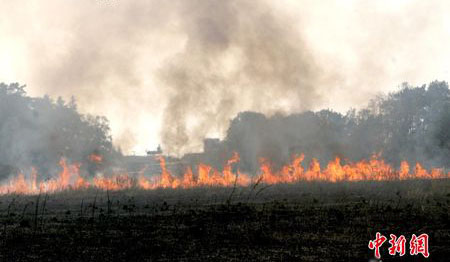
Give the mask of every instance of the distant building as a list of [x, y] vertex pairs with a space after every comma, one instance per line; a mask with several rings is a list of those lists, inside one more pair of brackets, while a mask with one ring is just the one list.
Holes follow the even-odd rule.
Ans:
[[207, 164], [219, 169], [223, 168], [223, 163], [226, 161], [227, 157], [226, 151], [223, 143], [220, 139], [214, 138], [206, 138], [203, 142], [203, 152], [195, 153], [187, 153], [180, 158], [163, 155], [162, 148], [158, 145], [157, 149], [153, 151], [146, 151], [146, 155], [142, 156], [132, 155], [128, 156], [124, 156], [126, 167], [129, 172], [138, 173], [145, 169], [145, 174], [152, 175], [161, 173], [160, 160], [160, 156], [165, 159], [167, 169], [174, 175], [183, 174], [187, 167], [191, 167], [194, 172], [197, 172], [198, 165], [202, 163]]
[[210, 153], [217, 152], [220, 148], [221, 150], [222, 145], [221, 144], [221, 140], [217, 138], [207, 138], [203, 140], [204, 144], [204, 153]]
[[149, 151], [145, 152], [147, 153], [147, 156], [157, 156], [162, 154], [162, 149], [160, 145], [159, 144], [156, 151]]
[[156, 150], [150, 150], [146, 151], [146, 155], [127, 155], [123, 157], [126, 170], [130, 173], [135, 173], [148, 175], [152, 175], [161, 174], [162, 170], [160, 164], [161, 159], [165, 159], [165, 164], [168, 171], [175, 175], [177, 174], [181, 174], [184, 166], [180, 159], [178, 158], [167, 155], [163, 155], [162, 147], [159, 144]]
[[160, 163], [158, 157], [155, 157], [155, 155], [147, 155], [141, 156], [131, 155], [129, 156], [124, 156], [125, 166], [127, 171], [131, 173], [137, 173], [141, 172], [145, 169], [145, 173], [153, 174], [160, 173], [161, 171], [159, 164]]

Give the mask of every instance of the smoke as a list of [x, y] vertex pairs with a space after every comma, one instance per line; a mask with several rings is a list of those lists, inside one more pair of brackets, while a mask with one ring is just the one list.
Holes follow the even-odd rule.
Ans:
[[450, 122], [450, 91], [447, 83], [435, 81], [426, 86], [413, 87], [405, 83], [401, 90], [378, 98], [372, 101], [372, 106], [359, 111], [353, 110], [344, 115], [328, 110], [323, 110], [316, 112], [309, 111], [299, 114], [266, 116], [262, 114], [253, 112], [241, 112], [232, 121], [223, 142], [207, 152], [203, 157], [207, 161], [216, 166], [223, 161], [222, 155], [231, 155], [231, 152], [238, 152], [241, 158], [240, 168], [251, 173], [259, 172], [259, 158], [268, 158], [275, 167], [279, 167], [291, 161], [293, 155], [305, 154], [305, 164], [310, 163], [312, 157], [324, 164], [338, 157], [345, 161], [360, 161], [364, 159], [369, 159], [375, 154], [381, 154], [382, 159], [395, 166], [400, 166], [401, 161], [406, 161], [412, 164], [419, 162], [427, 167], [450, 167], [450, 136], [448, 130], [448, 126]]
[[58, 167], [58, 163], [61, 157], [73, 162], [81, 164], [83, 170], [93, 174], [104, 167], [92, 162], [89, 158], [92, 153], [101, 154], [107, 163], [112, 163], [118, 155], [113, 148], [109, 134], [108, 122], [105, 118], [81, 115], [77, 111], [75, 101], [66, 102], [60, 98], [55, 101], [48, 97], [40, 98], [31, 98], [26, 95], [24, 87], [17, 84], [6, 85], [0, 82], [0, 179], [12, 174], [28, 171], [32, 166], [44, 176], [51, 176]]
[[407, 2], [377, 1], [376, 3], [331, 1], [221, 1], [185, 0], [163, 1], [62, 1], [58, 0], [32, 1], [1, 1], [0, 8], [6, 16], [0, 23], [0, 62], [0, 81], [26, 83], [30, 95], [76, 96], [81, 112], [104, 115], [110, 120], [114, 141], [126, 152], [142, 152], [161, 141], [166, 152], [180, 154], [201, 148], [201, 140], [206, 136], [223, 136], [231, 118], [241, 111], [250, 110], [272, 115], [277, 112], [290, 113], [326, 107], [342, 110], [352, 106], [360, 107], [377, 93], [386, 91], [404, 81], [414, 84], [448, 77], [450, 54], [445, 47], [450, 39], [448, 32], [450, 24], [446, 14], [450, 8], [448, 1]]
[[[198, 1], [203, 4], [194, 4], [190, 2], [183, 2], [180, 13], [187, 14], [183, 25], [188, 37], [183, 51], [178, 54], [164, 65], [160, 72], [160, 81], [170, 90], [168, 104], [165, 109], [162, 136], [164, 144], [169, 151], [187, 151], [194, 141], [200, 141], [210, 130], [223, 130], [227, 127], [229, 119], [242, 109], [251, 109], [269, 113], [282, 110], [301, 111], [310, 108], [320, 100], [319, 89], [313, 87], [320, 84], [320, 70], [314, 63], [311, 53], [300, 35], [289, 25], [294, 22], [281, 17], [262, 2], [232, 1]], [[195, 115], [195, 121], [190, 117]]]

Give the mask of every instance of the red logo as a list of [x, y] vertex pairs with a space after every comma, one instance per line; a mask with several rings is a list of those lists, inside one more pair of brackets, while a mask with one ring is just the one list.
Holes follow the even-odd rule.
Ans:
[[375, 257], [379, 259], [381, 257], [380, 252], [380, 250], [379, 250], [382, 245], [386, 240], [387, 238], [379, 233], [378, 231], [376, 234], [376, 239], [374, 240], [369, 241], [368, 247], [372, 250], [375, 250]]
[[417, 237], [414, 233], [410, 241], [410, 254], [413, 255], [421, 254], [426, 258], [430, 257], [429, 256], [428, 245], [428, 240], [429, 236], [426, 234], [422, 234]]
[[[414, 233], [409, 241], [410, 255], [415, 255], [422, 254], [425, 258], [429, 258], [428, 244], [429, 236], [426, 234], [422, 234], [417, 237]], [[391, 233], [389, 242], [390, 246], [388, 249], [389, 255], [398, 255], [403, 256], [406, 252], [406, 243], [407, 241], [404, 235], [397, 236]], [[381, 247], [387, 239], [385, 236], [378, 232], [377, 232], [374, 240], [370, 240], [368, 245], [369, 249], [374, 250], [374, 254], [375, 258], [379, 259], [381, 258], [380, 249]]]
[[398, 253], [401, 257], [402, 256], [405, 254], [405, 249], [406, 239], [404, 235], [401, 235], [401, 236], [397, 238], [397, 236], [393, 234], [390, 234], [390, 238], [389, 242], [391, 246], [389, 248], [389, 254], [394, 256], [395, 255]]

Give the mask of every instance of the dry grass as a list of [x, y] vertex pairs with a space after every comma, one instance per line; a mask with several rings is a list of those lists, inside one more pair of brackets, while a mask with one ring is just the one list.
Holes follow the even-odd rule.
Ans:
[[[29, 196], [9, 195], [0, 197], [0, 222], [3, 226], [0, 249], [0, 261], [165, 261], [170, 260], [185, 261], [292, 261], [367, 261], [373, 253], [367, 249], [367, 243], [377, 232], [409, 235], [413, 233], [428, 233], [430, 237], [430, 251], [432, 261], [445, 261], [450, 254], [450, 229], [449, 222], [450, 180], [433, 181], [408, 181], [341, 183], [303, 183], [271, 186], [259, 191], [266, 185], [244, 188], [203, 188], [180, 190], [156, 190], [152, 191], [132, 190], [113, 192], [90, 190], [79, 192], [67, 191], [47, 196]], [[383, 257], [393, 261], [399, 259], [384, 253]]]

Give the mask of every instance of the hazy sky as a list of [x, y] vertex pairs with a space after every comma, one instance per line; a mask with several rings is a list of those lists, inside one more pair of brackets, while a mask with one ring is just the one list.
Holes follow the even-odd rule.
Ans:
[[199, 149], [203, 136], [222, 136], [228, 125], [228, 120], [242, 110], [253, 110], [269, 114], [276, 112], [291, 113], [311, 109], [331, 108], [342, 112], [351, 107], [363, 107], [375, 95], [395, 90], [404, 81], [419, 85], [436, 80], [449, 80], [450, 62], [450, 1], [401, 1], [293, 1], [178, 0], [168, 1], [124, 0], [0, 0], [0, 82], [17, 82], [28, 85], [29, 95], [76, 96], [81, 112], [104, 115], [110, 120], [114, 141], [126, 152], [142, 153], [161, 142], [170, 153], [181, 153]]

